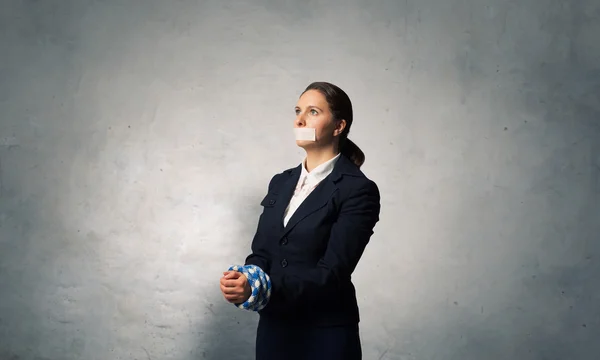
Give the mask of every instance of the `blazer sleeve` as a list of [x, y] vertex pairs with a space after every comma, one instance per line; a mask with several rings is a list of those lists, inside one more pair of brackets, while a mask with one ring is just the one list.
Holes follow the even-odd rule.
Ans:
[[[267, 254], [264, 248], [259, 247], [256, 240], [259, 235], [258, 228], [251, 243], [251, 254], [246, 257], [245, 261], [245, 265], [253, 265], [257, 266], [266, 273], [270, 273], [270, 265], [271, 263]], [[271, 192], [273, 186], [276, 182], [279, 175], [279, 173], [271, 178], [268, 187], [268, 192]], [[258, 222], [260, 225], [260, 219], [263, 215], [261, 214]]]
[[271, 278], [272, 284], [272, 298], [279, 297], [278, 304], [283, 305], [284, 310], [292, 310], [299, 304], [305, 306], [338, 293], [340, 279], [347, 279], [351, 276], [371, 237], [376, 224], [379, 220], [380, 206], [380, 194], [377, 185], [368, 178], [365, 184], [354, 190], [341, 205], [339, 215], [331, 230], [329, 242], [323, 257], [319, 261], [316, 267], [300, 273], [288, 273]]

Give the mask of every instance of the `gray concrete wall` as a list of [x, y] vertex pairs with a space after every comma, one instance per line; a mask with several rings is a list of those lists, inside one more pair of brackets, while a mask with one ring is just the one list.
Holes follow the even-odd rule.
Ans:
[[295, 101], [308, 82], [325, 79], [343, 87], [355, 102], [355, 122], [350, 136], [368, 155], [364, 171], [379, 184], [382, 195], [381, 221], [355, 274], [363, 320], [361, 324], [365, 359], [523, 360], [527, 359], [600, 359], [600, 3], [596, 0], [562, 1], [443, 0], [369, 1], [21, 1], [3, 0], [0, 13], [0, 360], [251, 359], [257, 317], [223, 302], [217, 283], [221, 272], [247, 255], [268, 181], [274, 173], [298, 164], [302, 158], [291, 131]]

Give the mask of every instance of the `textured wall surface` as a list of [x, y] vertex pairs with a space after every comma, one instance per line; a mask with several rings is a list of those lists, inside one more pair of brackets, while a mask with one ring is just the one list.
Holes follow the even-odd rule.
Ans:
[[309, 81], [324, 80], [339, 84], [354, 99], [355, 121], [350, 136], [367, 154], [364, 172], [379, 184], [382, 195], [381, 220], [354, 277], [359, 294], [365, 359], [523, 360], [544, 359], [597, 359], [600, 355], [600, 38], [600, 3], [596, 0], [562, 1], [555, 0], [219, 1], [119, 1], [115, 0], [21, 1], [0, 1], [0, 360], [252, 359], [257, 316], [224, 303], [217, 280], [228, 265], [242, 261], [247, 254], [269, 178], [275, 173], [298, 164], [303, 159], [291, 132], [295, 100]]

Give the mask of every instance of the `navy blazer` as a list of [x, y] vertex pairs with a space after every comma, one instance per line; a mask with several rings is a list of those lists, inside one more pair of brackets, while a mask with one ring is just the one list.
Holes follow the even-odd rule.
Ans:
[[306, 198], [289, 220], [287, 226], [283, 226], [284, 213], [293, 194], [301, 173], [301, 165], [273, 176], [268, 187], [268, 192], [261, 203], [263, 210], [259, 218], [257, 230], [252, 242], [251, 253], [246, 259], [245, 263], [259, 266], [271, 277], [272, 293], [268, 305], [258, 313], [261, 317], [283, 321], [289, 320], [296, 324], [304, 323], [322, 326], [345, 325], [359, 322], [359, 312], [354, 286], [351, 281], [351, 276], [379, 220], [380, 206], [380, 196], [378, 186], [365, 176], [355, 164], [342, 154], [329, 174]]

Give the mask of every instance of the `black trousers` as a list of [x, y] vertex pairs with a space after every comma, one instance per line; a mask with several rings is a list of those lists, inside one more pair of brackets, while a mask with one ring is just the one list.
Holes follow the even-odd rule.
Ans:
[[258, 325], [256, 341], [256, 360], [362, 360], [362, 352], [358, 324], [330, 327], [299, 326], [292, 323], [284, 323], [266, 320], [261, 317]]

